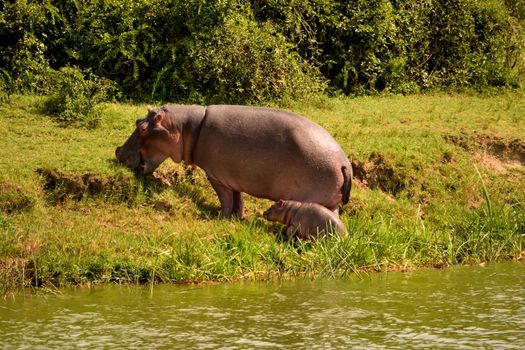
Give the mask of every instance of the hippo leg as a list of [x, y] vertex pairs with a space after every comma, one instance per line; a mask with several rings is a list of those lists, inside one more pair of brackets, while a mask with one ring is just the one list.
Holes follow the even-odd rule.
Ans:
[[243, 216], [243, 199], [242, 194], [241, 192], [233, 191], [233, 204], [232, 213], [240, 218], [244, 217]]
[[228, 188], [214, 180], [210, 178], [208, 178], [212, 186], [216, 192], [219, 198], [221, 205], [221, 217], [228, 218], [232, 216], [234, 205], [234, 191]]

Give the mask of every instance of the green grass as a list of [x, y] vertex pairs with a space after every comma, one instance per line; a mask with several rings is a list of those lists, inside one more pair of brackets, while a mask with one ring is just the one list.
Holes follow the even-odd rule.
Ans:
[[[523, 162], [525, 139], [525, 97], [517, 92], [492, 96], [450, 95], [446, 94], [374, 97], [347, 99], [327, 98], [306, 103], [291, 104], [287, 108], [314, 120], [327, 129], [362, 171], [361, 180], [353, 189], [350, 203], [343, 208], [341, 216], [349, 231], [349, 236], [323, 238], [310, 243], [284, 240], [281, 226], [267, 222], [259, 215], [272, 203], [246, 196], [245, 220], [218, 220], [219, 203], [203, 172], [197, 169], [191, 174], [182, 166], [167, 162], [160, 167], [155, 179], [138, 179], [114, 162], [114, 149], [124, 141], [134, 128], [134, 120], [146, 114], [146, 105], [104, 104], [100, 127], [94, 130], [60, 127], [42, 112], [44, 97], [14, 96], [0, 106], [0, 117], [3, 127], [0, 142], [0, 290], [11, 290], [19, 287], [99, 283], [135, 283], [228, 281], [242, 278], [265, 279], [293, 276], [340, 276], [355, 272], [483, 262], [524, 257], [525, 234], [525, 166]], [[99, 192], [90, 194], [86, 187], [76, 191], [63, 184], [51, 190], [44, 188], [45, 178], [37, 173], [38, 168], [51, 169], [77, 182], [87, 173], [99, 180], [121, 182], [118, 186], [106, 186]], [[75, 199], [75, 191], [82, 192], [82, 200]]]

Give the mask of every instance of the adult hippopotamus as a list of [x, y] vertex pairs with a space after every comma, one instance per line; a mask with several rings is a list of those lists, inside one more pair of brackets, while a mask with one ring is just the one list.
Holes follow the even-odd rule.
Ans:
[[156, 109], [148, 108], [147, 117], [136, 121], [136, 129], [122, 146], [116, 149], [116, 158], [129, 167], [146, 174], [152, 173], [165, 159], [170, 158], [177, 163], [183, 161], [187, 164], [195, 164], [204, 170], [220, 200], [222, 217], [230, 217], [233, 213], [242, 217], [243, 207], [242, 193], [246, 192], [252, 196], [274, 200], [287, 199], [303, 202], [315, 202], [337, 213], [339, 202], [348, 203], [353, 168], [341, 148], [325, 129], [307, 119], [287, 111], [269, 108], [227, 105], [198, 106], [194, 105], [169, 105]]

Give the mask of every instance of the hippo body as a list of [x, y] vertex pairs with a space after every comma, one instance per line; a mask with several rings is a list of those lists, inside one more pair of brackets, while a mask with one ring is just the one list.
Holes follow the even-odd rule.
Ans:
[[346, 228], [339, 218], [337, 214], [323, 206], [316, 203], [306, 203], [288, 200], [285, 201], [281, 200], [267, 210], [263, 214], [266, 219], [270, 221], [277, 221], [287, 226], [287, 234], [288, 238], [295, 236], [304, 239], [316, 237], [321, 234], [332, 233], [336, 233], [341, 234], [346, 233]]
[[150, 110], [146, 118], [137, 121], [137, 128], [122, 147], [116, 149], [117, 158], [131, 168], [137, 168], [145, 173], [151, 173], [164, 160], [169, 157], [176, 162], [183, 161], [187, 164], [195, 164], [205, 171], [221, 202], [221, 214], [226, 217], [235, 214], [242, 216], [242, 193], [273, 200], [288, 199], [304, 202], [315, 202], [336, 212], [340, 202], [346, 203], [350, 192], [352, 172], [351, 164], [338, 144], [323, 128], [307, 119], [286, 111], [268, 108], [225, 105], [199, 106], [185, 106], [178, 105], [162, 107], [156, 110]]

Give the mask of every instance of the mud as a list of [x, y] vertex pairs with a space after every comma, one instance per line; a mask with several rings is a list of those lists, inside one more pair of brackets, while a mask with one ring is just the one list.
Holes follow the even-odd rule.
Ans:
[[395, 195], [405, 189], [404, 179], [406, 176], [394, 168], [386, 158], [381, 154], [377, 152], [373, 152], [369, 157], [368, 162], [361, 162], [358, 160], [353, 160], [352, 165], [355, 179], [362, 183], [357, 186], [365, 186], [372, 189], [374, 188], [378, 188], [385, 192]]

